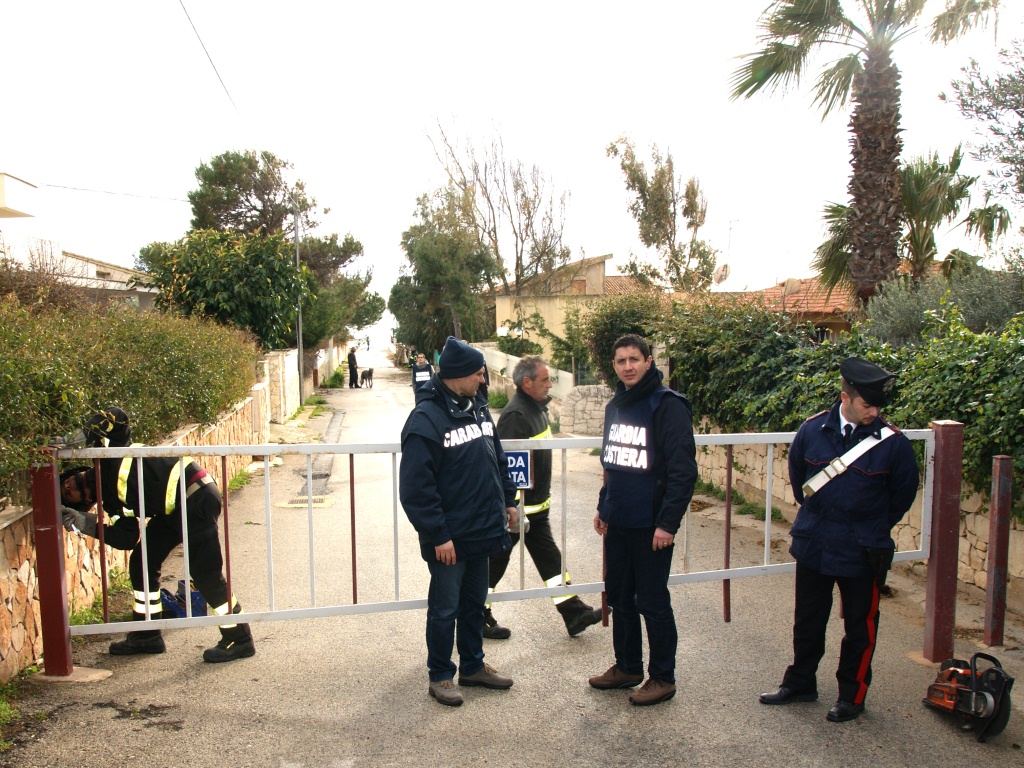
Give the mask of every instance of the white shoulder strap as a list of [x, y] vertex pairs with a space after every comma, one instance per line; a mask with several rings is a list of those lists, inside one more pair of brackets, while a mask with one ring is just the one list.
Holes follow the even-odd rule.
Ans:
[[804, 498], [808, 498], [823, 487], [832, 479], [841, 474], [858, 458], [863, 455], [889, 437], [897, 433], [889, 427], [883, 427], [879, 437], [870, 436], [859, 442], [843, 455], [832, 460], [826, 467], [803, 484]]

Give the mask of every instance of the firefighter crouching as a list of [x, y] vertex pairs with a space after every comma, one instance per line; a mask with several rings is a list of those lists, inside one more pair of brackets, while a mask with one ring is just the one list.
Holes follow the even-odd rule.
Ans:
[[[217, 526], [222, 504], [221, 492], [212, 477], [200, 465], [186, 458], [184, 462], [172, 457], [137, 459], [125, 457], [100, 460], [104, 517], [104, 543], [115, 548], [130, 550], [129, 573], [134, 596], [133, 621], [146, 620], [147, 604], [150, 619], [163, 619], [160, 591], [161, 566], [170, 553], [183, 541], [180, 473], [184, 470], [186, 487], [184, 505], [187, 512], [190, 577], [214, 614], [241, 613], [240, 603], [228, 594]], [[61, 478], [64, 528], [97, 537], [97, 514], [88, 511], [96, 501], [96, 482], [93, 469], [68, 471]], [[91, 417], [84, 428], [89, 447], [126, 447], [131, 445], [129, 420], [122, 408], [110, 407]], [[226, 662], [256, 654], [249, 624], [220, 625], [221, 639], [217, 646], [204, 650], [204, 661], [212, 663]], [[165, 652], [165, 644], [159, 628], [129, 632], [124, 640], [111, 643], [109, 653], [116, 655], [153, 654]], [[143, 555], [139, 523], [138, 461], [142, 461], [149, 591], [144, 590]]]

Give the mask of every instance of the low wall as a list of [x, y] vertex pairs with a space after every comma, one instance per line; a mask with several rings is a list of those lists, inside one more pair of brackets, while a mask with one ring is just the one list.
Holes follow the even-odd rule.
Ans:
[[[0, 596], [6, 609], [0, 612], [0, 683], [6, 683], [24, 669], [36, 663], [42, 653], [42, 644], [34, 535], [34, 524], [31, 507], [0, 509]], [[269, 439], [268, 388], [263, 382], [253, 387], [251, 396], [222, 417], [218, 424], [204, 429], [190, 427], [175, 433], [167, 445], [207, 445], [267, 443]], [[91, 607], [102, 590], [101, 567], [98, 541], [92, 538], [64, 532], [65, 570], [68, 606], [71, 613]], [[106, 553], [108, 571], [115, 568], [127, 571], [128, 553], [107, 548]], [[250, 462], [250, 457], [228, 457], [228, 475], [233, 476]], [[224, 488], [220, 461], [203, 463]]]
[[[987, 561], [989, 522], [984, 498], [976, 496], [961, 499], [961, 519], [958, 564], [958, 581], [984, 589], [987, 585]], [[604, 408], [611, 396], [610, 390], [602, 385], [575, 387], [564, 400], [561, 409], [561, 428], [564, 433], [592, 436], [603, 435]], [[762, 500], [767, 489], [767, 445], [750, 445], [733, 447], [733, 487], [758, 501]], [[1017, 610], [1024, 610], [1024, 523], [1014, 519], [1010, 525], [1008, 575], [1008, 604]], [[789, 482], [787, 463], [788, 446], [774, 446], [772, 484], [773, 505], [778, 506], [789, 521], [795, 517], [797, 506]], [[724, 488], [727, 467], [725, 446], [701, 446], [696, 453], [701, 479]], [[920, 492], [908, 513], [892, 532], [899, 550], [919, 549], [921, 543], [922, 497]], [[713, 434], [721, 431], [705, 423]]]

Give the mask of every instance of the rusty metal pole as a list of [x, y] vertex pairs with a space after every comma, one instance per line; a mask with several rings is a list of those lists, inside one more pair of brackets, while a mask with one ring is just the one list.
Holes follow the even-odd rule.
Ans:
[[55, 457], [51, 449], [43, 449], [48, 458], [48, 463], [37, 465], [30, 469], [36, 556], [36, 566], [40, 607], [40, 620], [43, 642], [44, 674], [52, 676], [68, 677], [73, 673], [65, 566], [64, 540], [60, 509], [59, 474]]
[[998, 455], [993, 458], [993, 464], [987, 564], [986, 604], [984, 630], [984, 643], [989, 646], [1003, 646], [1008, 574], [1008, 556], [1011, 504], [1013, 484], [1012, 469], [1012, 456]]
[[960, 523], [960, 500], [962, 483], [963, 423], [941, 419], [930, 424], [935, 436], [932, 529], [927, 574], [925, 631], [923, 655], [928, 661], [937, 662], [953, 657]]
[[[733, 445], [726, 445], [726, 473], [725, 506], [724, 562], [723, 566], [727, 571], [730, 567], [731, 533], [732, 511], [732, 488]], [[731, 623], [731, 583], [730, 579], [723, 579], [723, 606], [724, 622]]]

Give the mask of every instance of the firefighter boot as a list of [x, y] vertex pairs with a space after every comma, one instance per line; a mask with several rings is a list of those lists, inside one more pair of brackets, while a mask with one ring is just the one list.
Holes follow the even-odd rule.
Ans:
[[228, 628], [220, 627], [222, 638], [217, 645], [204, 651], [203, 656], [205, 662], [212, 663], [220, 663], [248, 657], [255, 655], [255, 647], [251, 632], [248, 624], [239, 624]]
[[574, 596], [560, 603], [556, 606], [565, 623], [568, 634], [573, 637], [577, 636], [590, 626], [599, 623], [602, 619], [602, 610], [592, 608], [581, 600], [578, 596]]
[[485, 608], [483, 632], [483, 637], [489, 639], [508, 639], [511, 635], [511, 630], [498, 624], [489, 607]]
[[111, 655], [157, 654], [164, 653], [166, 649], [160, 630], [149, 630], [129, 632], [124, 640], [112, 642], [108, 650]]

